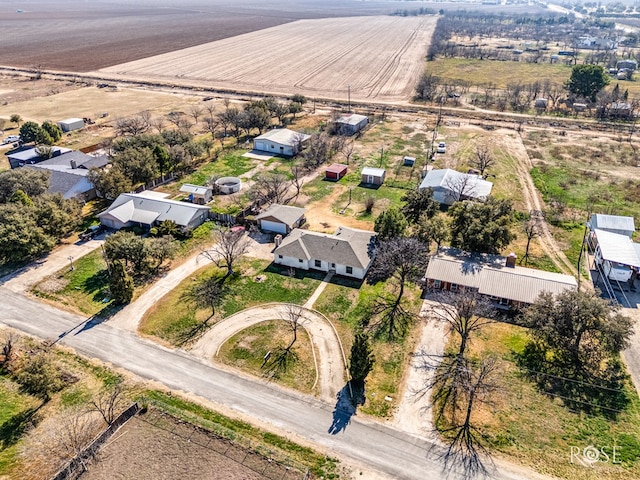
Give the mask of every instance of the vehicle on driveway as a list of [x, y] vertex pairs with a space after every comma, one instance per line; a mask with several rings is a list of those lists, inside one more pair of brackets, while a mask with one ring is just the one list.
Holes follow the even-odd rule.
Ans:
[[438, 154], [442, 154], [446, 153], [446, 143], [444, 142], [439, 142], [437, 147], [436, 151]]
[[87, 241], [92, 239], [104, 230], [102, 225], [95, 225], [89, 227], [82, 233], [81, 233], [79, 237], [81, 241]]

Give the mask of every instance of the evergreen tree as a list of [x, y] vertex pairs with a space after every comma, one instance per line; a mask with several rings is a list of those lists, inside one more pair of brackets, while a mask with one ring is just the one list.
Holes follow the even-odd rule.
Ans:
[[115, 303], [120, 304], [124, 304], [128, 303], [132, 300], [134, 291], [134, 285], [133, 280], [126, 270], [124, 263], [119, 260], [111, 262], [110, 269], [109, 284], [112, 297]]
[[375, 360], [374, 353], [373, 355], [369, 337], [365, 332], [360, 332], [356, 334], [351, 350], [349, 370], [352, 382], [359, 384], [363, 384], [366, 378], [373, 367]]

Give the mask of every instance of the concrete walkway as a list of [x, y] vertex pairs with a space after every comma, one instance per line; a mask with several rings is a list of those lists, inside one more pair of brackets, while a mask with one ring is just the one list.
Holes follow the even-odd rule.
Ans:
[[[344, 352], [339, 338], [331, 323], [323, 315], [302, 306], [303, 320], [299, 323], [309, 334], [314, 350], [314, 354], [319, 381], [320, 398], [328, 402], [335, 401], [336, 395], [344, 386], [346, 382], [345, 374], [346, 370]], [[218, 353], [220, 348], [229, 338], [246, 329], [259, 323], [270, 320], [287, 319], [287, 312], [288, 304], [280, 303], [273, 303], [247, 309], [230, 316], [213, 325], [198, 341], [189, 352], [210, 362]]]
[[325, 288], [332, 278], [335, 272], [328, 272], [314, 292], [303, 306], [306, 308], [311, 309], [319, 297], [321, 295]]

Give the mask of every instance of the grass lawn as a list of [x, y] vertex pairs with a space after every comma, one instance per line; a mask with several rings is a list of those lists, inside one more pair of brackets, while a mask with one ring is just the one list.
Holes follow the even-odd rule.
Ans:
[[[180, 180], [180, 184], [189, 183], [199, 185], [204, 185], [208, 179], [214, 175], [219, 176], [238, 176], [251, 170], [258, 164], [258, 160], [247, 158], [242, 156], [246, 151], [246, 149], [237, 149], [233, 149], [222, 152], [217, 160], [206, 162], [194, 172], [184, 177]], [[176, 191], [179, 185], [176, 184]]]
[[17, 462], [19, 442], [21, 437], [28, 426], [28, 420], [35, 409], [39, 406], [41, 402], [31, 396], [19, 393], [18, 389], [18, 385], [4, 376], [0, 376], [0, 478], [11, 478], [11, 473]]
[[105, 263], [100, 248], [74, 261], [74, 271], [67, 267], [36, 285], [32, 291], [37, 295], [63, 305], [68, 306], [87, 315], [96, 315], [111, 305], [108, 289], [108, 276]]
[[[263, 260], [246, 260], [236, 269], [237, 273], [226, 281], [227, 292], [217, 312], [218, 318], [223, 318], [246, 308], [274, 301], [303, 304], [316, 288], [323, 277], [323, 273], [309, 273], [298, 270], [294, 277], [281, 273], [280, 269]], [[181, 344], [185, 339], [185, 335], [199, 325], [210, 315], [210, 309], [197, 309], [183, 299], [186, 291], [194, 282], [211, 276], [221, 276], [225, 273], [213, 264], [201, 269], [190, 277], [181, 282], [177, 288], [170, 292], [148, 312], [142, 320], [139, 329], [144, 334], [158, 337], [173, 344]], [[261, 277], [261, 281], [256, 281], [257, 276]]]
[[[399, 399], [401, 383], [410, 359], [409, 353], [413, 352], [419, 333], [417, 327], [412, 327], [404, 339], [388, 342], [381, 339], [373, 341], [373, 350], [376, 360], [374, 367], [366, 381], [366, 404], [359, 409], [364, 413], [385, 418], [391, 417]], [[359, 290], [358, 285], [349, 280], [338, 279], [334, 278], [333, 283], [329, 284], [313, 307], [328, 317], [335, 324], [348, 357], [353, 342], [354, 334], [375, 298], [390, 289], [390, 282], [381, 282], [375, 285], [363, 284]], [[419, 289], [409, 285], [405, 291], [405, 298], [414, 312], [418, 313], [421, 302]], [[387, 401], [384, 397], [391, 397], [392, 401]]]
[[[266, 371], [262, 368], [264, 356], [269, 352], [274, 352], [280, 347], [285, 348], [292, 339], [292, 332], [282, 320], [270, 320], [244, 330], [231, 338], [223, 345], [217, 358], [221, 362], [239, 369], [256, 376], [263, 376]], [[299, 328], [297, 335], [297, 340], [292, 349], [295, 355], [288, 366], [287, 371], [271, 378], [276, 382], [306, 393], [311, 393], [316, 379], [316, 373], [311, 341], [304, 328]]]
[[157, 391], [146, 391], [139, 401], [144, 404], [148, 403], [190, 423], [207, 429], [246, 447], [253, 448], [260, 452], [278, 460], [284, 461], [291, 460], [308, 468], [312, 474], [314, 478], [323, 478], [327, 480], [336, 480], [340, 478], [338, 460], [321, 454], [308, 447], [299, 445], [282, 436], [261, 430], [243, 421], [230, 418], [197, 404], [182, 399], [175, 395], [170, 395]]
[[494, 84], [496, 88], [503, 89], [509, 84], [521, 83], [527, 79], [548, 80], [554, 83], [561, 84], [570, 78], [572, 67], [560, 64], [538, 63], [538, 64], [522, 62], [455, 58], [439, 58], [426, 63], [426, 72], [450, 81], [455, 80], [469, 82], [475, 86]]
[[[516, 354], [521, 353], [527, 341], [526, 329], [508, 324], [498, 323], [486, 327], [472, 339], [471, 354], [480, 357], [490, 354], [497, 355], [501, 360], [500, 371], [493, 377], [498, 385], [498, 393], [494, 395], [491, 404], [485, 404], [476, 410], [474, 421], [478, 424], [485, 440], [493, 451], [498, 452], [510, 459], [524, 464], [542, 473], [569, 480], [594, 480], [635, 479], [640, 478], [640, 401], [631, 383], [627, 384], [626, 391], [630, 402], [627, 408], [613, 420], [600, 416], [571, 411], [559, 400], [539, 391], [535, 384], [523, 376], [515, 361]], [[602, 462], [595, 464], [593, 469], [570, 462], [571, 447], [576, 446], [583, 449], [591, 445], [604, 448], [611, 455], [611, 447], [619, 446], [619, 465]], [[454, 348], [454, 340], [450, 340], [448, 348]]]

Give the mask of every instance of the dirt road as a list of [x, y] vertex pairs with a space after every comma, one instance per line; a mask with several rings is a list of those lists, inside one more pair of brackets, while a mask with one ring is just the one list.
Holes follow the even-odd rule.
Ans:
[[[319, 379], [320, 397], [327, 402], [333, 401], [337, 393], [345, 386], [345, 362], [339, 337], [329, 321], [317, 312], [301, 306], [303, 315], [302, 325], [308, 333], [315, 351], [314, 356], [316, 362]], [[287, 304], [268, 304], [241, 311], [217, 323], [200, 338], [190, 351], [190, 353], [207, 360], [213, 359], [218, 353], [222, 345], [230, 338], [236, 334], [254, 325], [264, 321], [287, 318]]]
[[[529, 173], [533, 165], [520, 136], [515, 136], [511, 130], [504, 132], [501, 138], [501, 142], [497, 147], [506, 155], [512, 155], [518, 160], [515, 162], [516, 170], [516, 174], [520, 182], [528, 210], [544, 211], [544, 203], [537, 190]], [[579, 272], [568, 259], [551, 234], [545, 221], [541, 219], [538, 239], [541, 247], [545, 253], [562, 272], [577, 276]]]
[[52, 251], [45, 259], [36, 261], [21, 269], [3, 278], [4, 286], [17, 293], [28, 292], [33, 286], [49, 276], [54, 274], [65, 267], [70, 267], [70, 262], [74, 261], [90, 253], [101, 246], [105, 241], [102, 239], [94, 239], [84, 242], [78, 242], [68, 245], [61, 246]]

